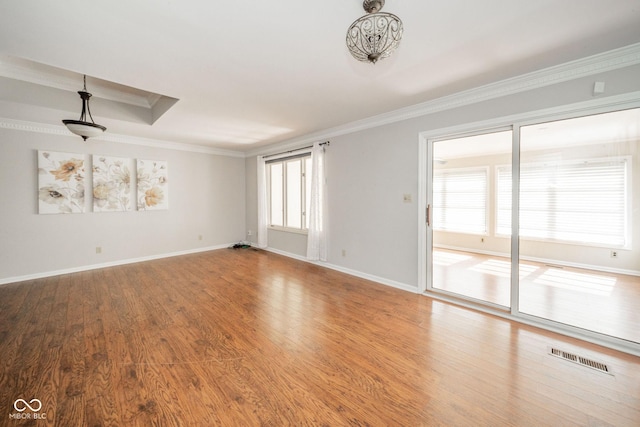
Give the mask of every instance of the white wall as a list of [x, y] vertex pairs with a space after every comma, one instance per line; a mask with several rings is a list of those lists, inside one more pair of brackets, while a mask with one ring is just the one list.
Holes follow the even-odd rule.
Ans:
[[[455, 107], [410, 119], [333, 137], [326, 154], [329, 210], [329, 264], [413, 287], [418, 289], [418, 264], [424, 261], [418, 259], [418, 182], [419, 178], [418, 161], [419, 133], [489, 121], [504, 117], [594, 100], [593, 87], [595, 81], [604, 81], [608, 91], [598, 99], [640, 91], [640, 66], [633, 66], [574, 79], [473, 104]], [[256, 196], [256, 181], [254, 173], [247, 181], [247, 228], [256, 228], [257, 212], [250, 199]], [[271, 241], [270, 246], [275, 249], [285, 251], [291, 246], [280, 236], [279, 242]], [[255, 169], [255, 157], [247, 160], [247, 170]], [[403, 194], [412, 194], [413, 203], [403, 203]], [[631, 258], [628, 265], [639, 265], [640, 260]], [[300, 237], [291, 235], [292, 241]], [[342, 250], [346, 250], [346, 256], [342, 256]]]
[[[192, 152], [100, 141], [94, 138], [85, 143], [77, 136], [62, 136], [0, 128], [0, 284], [30, 276], [136, 259], [197, 250], [224, 245], [243, 240], [245, 231], [245, 178], [244, 159]], [[168, 161], [169, 178], [169, 209], [165, 211], [94, 213], [89, 209], [80, 214], [38, 215], [37, 150], [45, 150], [86, 154], [87, 159], [93, 154]], [[102, 248], [102, 254], [95, 254], [98, 246]]]

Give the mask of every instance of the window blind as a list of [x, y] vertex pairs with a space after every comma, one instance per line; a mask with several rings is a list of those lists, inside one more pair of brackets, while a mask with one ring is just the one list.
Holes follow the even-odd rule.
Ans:
[[487, 206], [487, 178], [488, 172], [486, 168], [476, 168], [472, 169], [446, 169], [434, 171], [433, 186], [433, 224], [435, 230], [480, 234], [485, 234], [487, 230], [486, 212]]
[[[520, 236], [537, 239], [554, 240], [588, 244], [623, 247], [627, 245], [628, 211], [628, 187], [627, 178], [628, 159], [597, 159], [555, 164], [521, 164], [520, 183]], [[511, 235], [511, 167], [497, 167], [497, 185], [498, 189], [497, 210], [497, 234]]]

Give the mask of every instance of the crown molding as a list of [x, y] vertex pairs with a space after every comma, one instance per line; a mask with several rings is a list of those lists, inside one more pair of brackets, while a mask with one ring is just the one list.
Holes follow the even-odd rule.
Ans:
[[419, 136], [420, 140], [435, 139], [447, 136], [447, 138], [464, 136], [479, 129], [494, 129], [513, 124], [526, 125], [549, 119], [567, 119], [582, 115], [587, 115], [604, 113], [619, 109], [625, 109], [640, 108], [640, 90], [628, 93], [601, 98], [597, 98], [579, 102], [532, 111], [497, 117], [491, 119], [472, 122], [420, 132]]
[[[234, 157], [249, 157], [257, 155], [264, 155], [282, 150], [289, 150], [314, 142], [418, 117], [536, 89], [605, 72], [640, 64], [640, 43], [632, 45], [540, 70], [429, 101], [305, 135], [292, 139], [264, 146], [244, 152], [143, 138], [108, 133], [93, 139], [129, 144]], [[73, 135], [62, 126], [22, 121], [0, 117], [0, 128], [64, 136]]]
[[493, 99], [545, 87], [556, 84], [618, 69], [640, 64], [640, 43], [628, 46], [522, 75], [472, 89], [407, 108], [394, 111], [390, 119], [399, 117], [411, 118], [455, 108]]
[[[154, 148], [209, 154], [230, 157], [244, 158], [245, 154], [239, 151], [227, 150], [190, 144], [172, 142], [147, 138], [143, 138], [110, 133], [106, 133], [100, 136], [91, 138], [91, 140], [97, 140], [101, 141], [144, 146]], [[0, 129], [5, 129], [38, 133], [61, 136], [69, 136], [78, 137], [68, 131], [65, 126], [30, 122], [0, 117]]]
[[38, 133], [42, 133], [54, 135], [73, 135], [64, 126], [47, 125], [34, 122], [24, 121], [7, 118], [0, 118], [0, 128], [5, 129]]
[[248, 151], [247, 156], [267, 154], [271, 151], [287, 149], [317, 140], [327, 139], [372, 128], [481, 102], [548, 86], [597, 74], [640, 64], [640, 43], [631, 45], [584, 58], [514, 77], [422, 103], [367, 118], [307, 135], [294, 139]]

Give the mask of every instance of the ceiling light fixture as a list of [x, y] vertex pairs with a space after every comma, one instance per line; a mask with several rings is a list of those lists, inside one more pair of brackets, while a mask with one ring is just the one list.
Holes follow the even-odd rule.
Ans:
[[403, 32], [403, 28], [402, 21], [396, 16], [392, 14], [380, 11], [385, 4], [385, 0], [364, 0], [363, 7], [368, 14], [358, 19], [349, 27], [346, 38], [346, 42], [350, 52], [357, 60], [365, 62], [375, 63], [380, 59], [390, 56], [399, 45]]
[[[107, 128], [95, 123], [92, 117], [89, 106], [89, 101], [92, 94], [86, 91], [86, 75], [84, 75], [84, 85], [83, 90], [78, 92], [82, 100], [82, 110], [79, 120], [61, 120], [71, 132], [82, 137], [85, 142], [90, 137], [100, 136]], [[91, 122], [86, 121], [87, 112], [91, 121]]]

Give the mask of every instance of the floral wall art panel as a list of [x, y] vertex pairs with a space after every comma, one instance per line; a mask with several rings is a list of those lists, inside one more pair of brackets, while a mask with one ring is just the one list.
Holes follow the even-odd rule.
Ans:
[[137, 204], [138, 210], [164, 210], [168, 209], [168, 173], [166, 161], [144, 160], [137, 159]]
[[131, 210], [132, 206], [131, 199], [131, 173], [132, 159], [94, 155], [92, 168], [93, 174], [93, 208], [94, 212], [104, 212], [127, 211]]
[[81, 154], [46, 151], [38, 151], [38, 158], [39, 214], [80, 213], [84, 212], [85, 176], [85, 155]]

